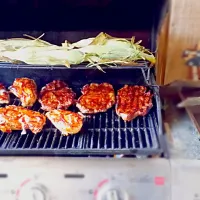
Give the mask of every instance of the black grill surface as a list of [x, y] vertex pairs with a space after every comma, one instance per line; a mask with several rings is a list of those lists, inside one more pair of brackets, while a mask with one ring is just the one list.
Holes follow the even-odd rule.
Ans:
[[[156, 102], [154, 98], [154, 106], [145, 117], [139, 117], [129, 122], [125, 122], [116, 115], [114, 107], [107, 111], [108, 112], [93, 115], [89, 115], [86, 117], [83, 129], [79, 134], [68, 136], [62, 136], [60, 132], [48, 120], [42, 132], [35, 135], [28, 130], [26, 135], [21, 135], [21, 131], [14, 131], [10, 134], [6, 133], [0, 133], [0, 155], [10, 154], [25, 155], [54, 155], [87, 154], [108, 155], [119, 154], [132, 155], [136, 154], [147, 155], [151, 155], [161, 153], [159, 138], [157, 134], [159, 129], [158, 124]], [[12, 97], [11, 105], [20, 105], [20, 101], [16, 98]], [[33, 107], [32, 110], [43, 112], [40, 108], [40, 104], [36, 103]], [[77, 111], [73, 106], [70, 110]]]
[[[120, 67], [113, 69], [109, 68], [105, 68], [106, 74], [94, 69], [86, 69], [80, 66], [69, 69], [62, 66], [53, 67], [43, 66], [23, 66], [0, 64], [1, 81], [6, 87], [10, 86], [16, 77], [26, 77], [34, 79], [39, 89], [53, 80], [59, 79], [65, 81], [76, 93], [79, 98], [81, 89], [85, 84], [92, 83], [99, 83], [106, 82], [111, 83], [116, 91], [125, 84], [138, 85], [147, 85], [154, 95], [153, 102], [153, 107], [145, 117], [139, 117], [129, 122], [125, 122], [116, 115], [114, 107], [103, 113], [92, 115], [86, 117], [82, 131], [76, 135], [68, 136], [62, 136], [60, 132], [48, 120], [42, 132], [35, 135], [28, 130], [26, 135], [21, 135], [21, 131], [14, 131], [9, 134], [0, 132], [0, 155], [40, 155], [51, 156], [55, 155], [64, 156], [86, 156], [90, 155], [97, 156], [113, 155], [120, 154], [135, 156], [143, 156], [160, 155], [166, 151], [164, 140], [162, 133], [162, 125], [160, 108], [159, 87], [155, 86], [149, 86], [149, 71], [147, 67]], [[20, 105], [19, 100], [12, 95], [11, 105]], [[31, 109], [37, 111], [43, 112], [40, 108], [40, 104], [36, 103]], [[69, 109], [73, 111], [79, 111], [74, 106]]]

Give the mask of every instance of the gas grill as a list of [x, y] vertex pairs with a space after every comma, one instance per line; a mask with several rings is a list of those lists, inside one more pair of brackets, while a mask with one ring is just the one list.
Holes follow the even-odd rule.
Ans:
[[[39, 90], [48, 83], [54, 80], [64, 80], [76, 93], [78, 98], [81, 94], [81, 89], [85, 84], [107, 82], [113, 85], [115, 92], [126, 84], [146, 86], [153, 94], [153, 106], [145, 117], [138, 117], [130, 122], [125, 122], [117, 116], [114, 107], [103, 113], [92, 115], [87, 115], [84, 122], [83, 130], [75, 135], [63, 136], [48, 120], [41, 133], [34, 134], [28, 131], [26, 135], [21, 135], [21, 131], [14, 131], [9, 134], [0, 132], [0, 199], [13, 200], [61, 200], [65, 199], [74, 200], [133, 200], [162, 200], [170, 200], [172, 191], [171, 165], [170, 161], [162, 157], [168, 157], [168, 153], [162, 127], [161, 108], [161, 102], [159, 92], [159, 87], [155, 83], [154, 69], [150, 68], [149, 63], [141, 61], [140, 66], [117, 66], [109, 67], [103, 66], [104, 73], [95, 68], [86, 68], [86, 64], [74, 65], [69, 69], [63, 66], [34, 66], [23, 64], [16, 64], [0, 63], [0, 80], [6, 87], [11, 86], [15, 78], [25, 77], [34, 79]], [[3, 20], [0, 27], [0, 39], [21, 37], [26, 34], [37, 38], [44, 33], [43, 40], [56, 44], [61, 44], [66, 39], [73, 43], [84, 38], [94, 37], [102, 31], [116, 37], [128, 38], [135, 36], [137, 41], [143, 40], [142, 45], [152, 51], [156, 51], [156, 35], [160, 13], [164, 0], [147, 1], [119, 0], [84, 0], [69, 1], [71, 0], [45, 1], [34, 0], [26, 1], [11, 0], [3, 1], [1, 14], [3, 19], [7, 16], [7, 20]], [[20, 105], [19, 100], [12, 95], [10, 105]], [[31, 109], [43, 113], [37, 101]], [[128, 158], [106, 158], [121, 155]], [[78, 111], [76, 107], [71, 106], [69, 110]], [[82, 7], [77, 6], [78, 2], [87, 5]], [[16, 7], [9, 5], [9, 1], [13, 3]], [[96, 3], [97, 7], [89, 6]], [[8, 9], [13, 15], [7, 14]], [[27, 5], [24, 9], [22, 5]]]
[[[151, 84], [150, 69], [146, 63], [140, 63], [144, 66], [117, 67], [116, 69], [108, 68], [104, 68], [106, 74], [96, 69], [85, 69], [85, 66], [74, 66], [71, 70], [61, 66], [52, 67], [4, 64], [0, 64], [1, 76], [3, 81], [7, 86], [11, 85], [15, 78], [20, 77], [26, 77], [34, 79], [39, 88], [52, 81], [58, 79], [66, 81], [79, 97], [81, 89], [85, 84], [92, 83], [98, 83], [107, 82], [111, 83], [116, 91], [125, 84], [144, 85], [148, 87], [154, 95], [153, 100], [153, 107], [146, 116], [137, 118], [129, 122], [125, 122], [116, 115], [114, 107], [106, 112], [93, 115], [88, 115], [85, 120], [83, 130], [79, 134], [68, 136], [62, 136], [58, 130], [48, 121], [41, 133], [35, 135], [27, 131], [27, 135], [21, 135], [21, 131], [14, 131], [10, 134], [5, 133], [1, 133], [0, 138], [0, 155], [56, 155], [112, 155], [119, 154], [137, 156], [147, 156], [160, 155], [164, 153], [164, 140], [162, 132], [161, 110], [159, 92], [159, 87]], [[11, 105], [20, 105], [19, 100], [12, 95]], [[36, 103], [32, 109], [41, 112], [39, 103]], [[71, 107], [71, 111], [78, 111], [75, 107]]]

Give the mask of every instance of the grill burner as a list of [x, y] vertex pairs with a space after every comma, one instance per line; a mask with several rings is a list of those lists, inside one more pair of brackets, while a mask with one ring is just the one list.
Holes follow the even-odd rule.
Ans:
[[[28, 130], [26, 135], [21, 135], [21, 131], [14, 131], [10, 134], [6, 133], [1, 133], [0, 138], [0, 155], [7, 155], [12, 154], [21, 155], [51, 155], [86, 154], [108, 155], [119, 154], [133, 155], [137, 153], [143, 155], [151, 155], [155, 153], [161, 153], [158, 137], [156, 133], [158, 129], [158, 124], [156, 114], [156, 106], [144, 117], [139, 117], [130, 122], [125, 122], [116, 115], [114, 107], [105, 113], [90, 115], [86, 117], [83, 130], [79, 134], [68, 136], [62, 136], [58, 130], [48, 121], [41, 133], [35, 135]], [[20, 105], [20, 101], [16, 98], [12, 98], [11, 105]], [[40, 104], [36, 103], [32, 109], [33, 110], [43, 112], [40, 108]], [[75, 107], [70, 110], [77, 111]]]

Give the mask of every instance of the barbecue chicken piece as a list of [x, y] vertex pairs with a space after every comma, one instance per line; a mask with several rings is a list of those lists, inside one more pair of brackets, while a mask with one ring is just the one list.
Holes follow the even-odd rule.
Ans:
[[35, 81], [31, 79], [27, 78], [16, 78], [12, 86], [9, 87], [10, 91], [17, 97], [19, 98], [21, 102], [23, 107], [31, 107], [36, 102], [37, 98], [37, 87]]
[[6, 106], [5, 108], [1, 107], [0, 110], [0, 131], [10, 133], [13, 131], [11, 130], [22, 130], [22, 134], [26, 134], [26, 129], [29, 129], [35, 134], [41, 131], [46, 122], [46, 116], [38, 112], [27, 109], [21, 106], [9, 105], [11, 106]]
[[150, 92], [146, 92], [147, 88], [143, 86], [131, 86], [125, 85], [124, 87], [119, 90], [118, 91], [117, 95], [116, 110], [117, 115], [121, 117], [124, 121], [130, 121], [135, 118], [139, 116], [143, 116], [146, 115], [150, 108], [153, 106], [152, 101], [152, 95]]
[[84, 86], [81, 91], [83, 95], [79, 98], [77, 103], [76, 105], [82, 113], [86, 113], [90, 114], [94, 113], [105, 112], [115, 104], [115, 95], [114, 90], [112, 85], [108, 83], [96, 84], [97, 83], [92, 83]]
[[61, 133], [61, 134], [66, 136], [70, 134], [74, 134], [78, 133], [81, 129], [83, 125], [83, 115], [69, 111], [61, 110], [53, 110], [46, 113], [47, 118], [52, 122], [52, 123]]
[[0, 104], [8, 104], [10, 101], [10, 97], [9, 93], [6, 89], [3, 84], [0, 83]]
[[39, 101], [43, 107], [40, 108], [46, 111], [50, 111], [56, 109], [66, 109], [74, 103], [74, 99], [76, 95], [72, 90], [73, 89], [69, 88], [65, 82], [58, 80], [54, 80], [42, 88], [41, 93], [40, 91]]

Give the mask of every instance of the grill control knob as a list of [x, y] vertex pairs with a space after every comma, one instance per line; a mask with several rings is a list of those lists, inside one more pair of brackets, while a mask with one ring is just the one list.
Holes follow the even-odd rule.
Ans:
[[19, 191], [19, 195], [17, 196], [17, 200], [49, 200], [47, 191], [46, 187], [42, 186], [44, 185], [36, 184], [29, 184], [25, 186]]
[[97, 200], [129, 200], [128, 195], [126, 192], [120, 189], [118, 189], [112, 188], [114, 189], [110, 189], [106, 191], [99, 191], [98, 195]]
[[30, 195], [32, 196], [31, 199], [36, 200], [46, 200], [46, 196], [45, 191], [44, 192], [41, 188], [37, 187], [32, 187], [31, 190], [31, 194]]

